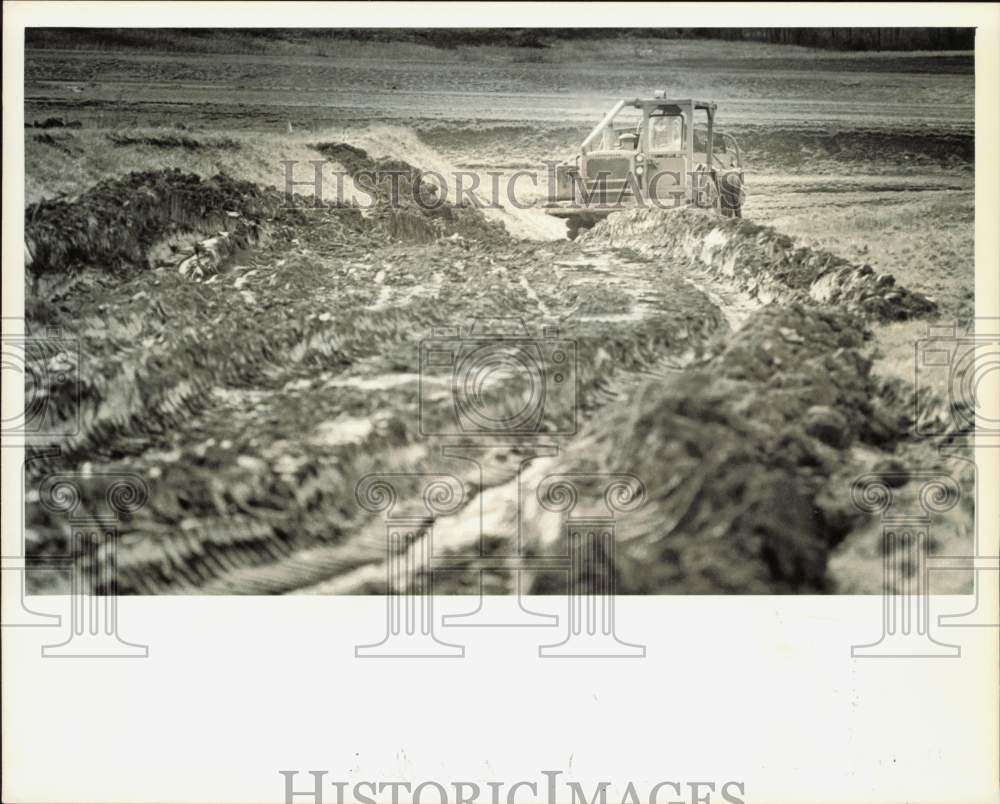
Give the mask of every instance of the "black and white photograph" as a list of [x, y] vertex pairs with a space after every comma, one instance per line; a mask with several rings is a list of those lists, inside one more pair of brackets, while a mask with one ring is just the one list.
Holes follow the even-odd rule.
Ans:
[[[387, 581], [384, 515], [433, 521], [434, 548], [402, 536], [389, 553], [409, 552], [403, 585], [443, 564], [436, 591], [497, 595], [562, 590], [549, 559], [568, 553], [564, 521], [571, 517], [622, 514], [618, 545], [601, 545], [620, 594], [881, 593], [883, 540], [879, 517], [851, 498], [856, 478], [885, 479], [897, 499], [917, 494], [930, 469], [961, 499], [936, 523], [928, 555], [968, 554], [973, 542], [974, 474], [961, 446], [943, 457], [940, 443], [975, 427], [977, 378], [954, 373], [974, 355], [974, 78], [970, 29], [565, 30], [28, 29], [25, 64], [25, 313], [28, 408], [40, 436], [27, 452], [27, 557], [71, 554], [69, 516], [105, 514], [107, 489], [119, 482], [127, 505], [107, 557], [119, 594], [381, 594]], [[619, 476], [646, 497], [633, 515], [604, 508], [602, 482]], [[579, 509], [545, 511], [538, 482], [562, 474]], [[442, 481], [447, 510], [425, 505], [422, 486]], [[363, 495], [393, 495], [392, 511], [374, 510]], [[956, 573], [948, 585], [969, 592], [972, 578]], [[68, 590], [68, 571], [50, 582]]]
[[[367, 669], [475, 655], [474, 639], [517, 634], [529, 659], [566, 659], [612, 672], [656, 660], [652, 635], [622, 608], [673, 595], [750, 606], [779, 595], [787, 606], [867, 602], [840, 660], [963, 661], [963, 638], [996, 638], [1000, 604], [995, 487], [982, 476], [1000, 444], [1000, 328], [996, 300], [996, 213], [977, 206], [977, 193], [997, 188], [996, 132], [984, 140], [978, 96], [997, 76], [976, 72], [986, 39], [977, 24], [917, 25], [905, 9], [880, 11], [881, 23], [772, 27], [780, 12], [738, 26], [706, 9], [703, 24], [672, 26], [667, 4], [642, 4], [642, 19], [603, 6], [603, 23], [574, 24], [576, 4], [551, 4], [545, 20], [451, 24], [439, 5], [421, 28], [389, 13], [399, 4], [366, 4], [368, 24], [342, 22], [336, 4], [303, 4], [283, 28], [279, 3], [182, 3], [171, 24], [143, 22], [141, 4], [117, 3], [121, 24], [23, 24], [21, 63], [4, 71], [5, 132], [24, 161], [14, 182], [5, 143], [3, 368], [4, 636], [32, 634], [33, 661], [152, 661], [159, 648], [128, 601], [156, 597], [157, 611], [212, 609], [212, 598], [264, 598], [255, 611], [278, 611], [277, 596], [354, 599], [380, 615], [336, 655]], [[373, 777], [328, 763], [330, 774], [275, 756], [268, 801], [338, 801], [430, 801], [649, 801], [722, 802], [845, 800], [811, 789], [771, 798], [741, 775], [615, 777], [606, 788], [562, 781], [547, 769], [491, 789], [473, 773]], [[909, 779], [896, 799], [872, 785], [858, 801], [979, 800]], [[71, 786], [55, 797], [4, 800], [93, 800]], [[201, 9], [220, 6], [224, 23], [202, 21]], [[265, 7], [274, 23], [253, 25], [252, 13]], [[8, 82], [24, 93], [12, 107]]]

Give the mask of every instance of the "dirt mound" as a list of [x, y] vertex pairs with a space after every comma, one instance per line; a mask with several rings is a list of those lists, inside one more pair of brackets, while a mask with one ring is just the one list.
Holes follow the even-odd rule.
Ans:
[[[750, 593], [821, 592], [828, 587], [826, 568], [829, 554], [860, 518], [849, 502], [850, 448], [857, 443], [890, 449], [895, 435], [876, 403], [877, 385], [861, 349], [864, 340], [862, 323], [852, 315], [794, 305], [761, 309], [703, 365], [666, 380], [654, 380], [639, 388], [628, 404], [610, 405], [572, 448], [560, 472], [618, 471], [636, 475], [645, 483], [650, 503], [628, 520], [629, 539], [617, 550], [619, 593]], [[552, 579], [539, 577], [538, 589], [543, 591]]]
[[935, 304], [925, 297], [896, 285], [894, 276], [876, 273], [868, 264], [859, 266], [830, 253], [797, 246], [793, 240], [771, 228], [743, 219], [727, 219], [699, 210], [634, 209], [613, 214], [581, 237], [581, 242], [631, 248], [643, 253], [705, 270], [722, 280], [732, 282], [743, 292], [763, 303], [775, 302], [786, 303], [801, 302], [831, 304], [879, 321], [902, 320], [934, 312]]
[[[857, 453], [887, 453], [901, 432], [899, 402], [872, 378], [863, 349], [865, 321], [914, 314], [920, 299], [860, 266], [796, 245], [771, 229], [690, 211], [618, 213], [577, 243], [532, 244], [514, 240], [476, 209], [441, 203], [419, 169], [393, 151], [381, 159], [352, 144], [328, 141], [313, 149], [348, 172], [357, 186], [370, 173], [371, 205], [337, 207], [302, 197], [288, 210], [282, 192], [221, 176], [207, 181], [179, 171], [134, 174], [99, 185], [73, 201], [47, 201], [28, 209], [38, 278], [72, 279], [52, 304], [50, 320], [29, 319], [31, 331], [50, 323], [78, 341], [82, 358], [64, 386], [48, 386], [45, 406], [54, 418], [76, 414], [78, 426], [57, 457], [33, 462], [30, 481], [53, 469], [134, 472], [149, 481], [149, 503], [121, 527], [118, 566], [122, 593], [201, 589], [279, 593], [376, 567], [386, 554], [370, 518], [354, 504], [353, 485], [369, 471], [441, 471], [421, 428], [422, 417], [435, 433], [455, 423], [446, 403], [449, 369], [423, 372], [419, 344], [434, 328], [499, 316], [518, 316], [531, 323], [559, 322], [561, 333], [575, 342], [575, 395], [546, 402], [546, 426], [557, 432], [578, 432], [555, 468], [573, 472], [628, 471], [644, 479], [651, 501], [619, 554], [620, 592], [810, 592], [826, 589], [828, 554], [853, 529], [857, 516], [841, 491], [859, 471]], [[63, 521], [35, 504], [28, 513], [30, 554], [65, 553]], [[159, 259], [171, 248], [209, 234], [213, 243], [177, 266]], [[723, 307], [729, 285], [767, 306], [732, 317]], [[217, 248], [231, 259], [221, 271], [181, 270]], [[105, 498], [97, 486], [85, 492], [82, 506], [97, 511]], [[519, 382], [507, 382], [503, 402], [517, 403]]]
[[25, 242], [29, 255], [29, 269], [35, 276], [90, 267], [122, 275], [151, 268], [150, 256], [155, 245], [172, 236], [207, 237], [220, 231], [228, 232], [245, 246], [257, 240], [263, 223], [282, 214], [282, 196], [274, 191], [264, 191], [253, 184], [222, 175], [205, 180], [196, 175], [174, 170], [128, 174], [123, 177], [103, 181], [73, 200], [46, 200], [29, 206], [25, 212]]
[[[683, 284], [670, 288], [676, 308], [657, 304], [648, 319], [591, 320], [583, 313], [631, 308], [624, 302], [608, 305], [608, 275], [622, 268], [615, 265], [581, 278], [578, 266], [552, 266], [570, 242], [542, 246], [506, 240], [503, 249], [461, 238], [439, 240], [429, 245], [399, 245], [368, 227], [359, 210], [343, 210], [343, 226], [310, 217], [294, 231], [296, 243], [275, 239], [239, 258], [238, 264], [200, 284], [174, 271], [145, 271], [93, 291], [78, 286], [53, 323], [80, 340], [84, 361], [79, 373], [85, 381], [79, 436], [66, 441], [62, 456], [32, 468], [35, 478], [54, 468], [72, 470], [87, 461], [98, 477], [102, 471], [134, 472], [147, 479], [150, 502], [123, 526], [118, 565], [121, 591], [143, 593], [205, 586], [232, 591], [284, 592], [346, 570], [342, 562], [319, 567], [295, 555], [304, 550], [336, 548], [359, 537], [366, 514], [353, 503], [353, 484], [364, 474], [387, 466], [433, 472], [439, 459], [420, 435], [419, 344], [435, 327], [503, 313], [536, 322], [570, 313], [584, 316], [572, 334], [578, 348], [579, 415], [586, 418], [628, 388], [626, 374], [655, 368], [665, 355], [700, 355], [704, 342], [726, 326], [721, 314], [693, 287]], [[33, 555], [66, 552], [59, 518], [33, 505], [29, 523]], [[572, 410], [553, 399], [545, 405], [552, 422], [566, 429]], [[363, 562], [384, 558], [384, 544], [359, 545]], [[97, 510], [104, 499], [98, 487], [85, 491], [84, 507]], [[645, 261], [629, 267], [639, 275], [656, 274], [658, 267]], [[267, 582], [254, 586], [241, 580], [258, 567]], [[434, 407], [427, 421], [449, 416], [447, 406]], [[552, 283], [554, 269], [564, 280]]]
[[341, 142], [315, 144], [311, 146], [324, 156], [342, 166], [354, 181], [356, 187], [376, 202], [370, 213], [394, 238], [411, 242], [432, 242], [436, 237], [457, 235], [474, 240], [500, 242], [510, 239], [501, 223], [488, 220], [481, 211], [464, 200], [458, 204], [452, 203], [434, 182], [427, 180], [422, 170], [398, 158], [372, 158], [364, 149]]

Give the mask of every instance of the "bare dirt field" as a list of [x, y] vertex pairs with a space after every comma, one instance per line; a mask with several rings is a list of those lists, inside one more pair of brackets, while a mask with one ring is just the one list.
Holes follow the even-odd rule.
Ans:
[[[46, 416], [80, 418], [58, 455], [36, 451], [29, 477], [59, 468], [95, 473], [131, 472], [145, 478], [150, 500], [123, 529], [117, 560], [119, 590], [134, 593], [377, 593], [385, 589], [384, 523], [356, 503], [354, 484], [369, 472], [447, 472], [462, 478], [471, 498], [435, 525], [436, 550], [459, 567], [487, 555], [501, 556], [518, 519], [528, 553], [561, 549], [559, 519], [522, 502], [509, 468], [528, 457], [522, 446], [496, 447], [480, 466], [443, 454], [420, 426], [448, 394], [448, 379], [421, 372], [419, 346], [437, 327], [467, 325], [472, 319], [522, 318], [534, 338], [548, 325], [576, 344], [575, 395], [545, 411], [557, 452], [527, 463], [523, 486], [554, 472], [625, 472], [643, 479], [649, 503], [623, 523], [616, 567], [620, 593], [876, 593], [882, 591], [880, 524], [851, 504], [851, 482], [869, 470], [896, 470], [903, 495], [914, 488], [907, 475], [940, 467], [960, 480], [963, 502], [935, 524], [933, 551], [966, 553], [972, 537], [972, 473], [965, 460], [940, 458], [936, 443], [913, 435], [918, 420], [945, 419], [946, 387], [933, 387], [914, 404], [914, 346], [932, 324], [966, 322], [973, 316], [974, 79], [971, 53], [848, 54], [784, 46], [710, 41], [612, 40], [553, 44], [543, 49], [339, 42], [313, 52], [292, 46], [251, 53], [114, 50], [28, 48], [25, 78], [27, 320], [34, 332], [55, 328], [81, 342], [82, 363], [63, 385], [50, 386]], [[620, 212], [573, 242], [541, 209], [481, 209], [449, 199], [437, 210], [392, 206], [382, 193], [370, 209], [328, 203], [315, 209], [303, 184], [298, 209], [287, 209], [283, 190], [288, 160], [298, 181], [310, 179], [313, 160], [350, 174], [380, 165], [475, 174], [481, 186], [568, 156], [617, 98], [645, 96], [662, 87], [672, 96], [715, 100], [720, 124], [745, 150], [748, 196], [742, 220], [714, 218], [696, 210]], [[65, 553], [66, 531], [36, 497], [28, 497], [28, 548], [37, 556]], [[510, 591], [515, 567], [496, 562], [487, 570], [434, 580], [445, 591]], [[523, 389], [510, 382], [486, 392], [513, 406]], [[525, 589], [552, 592], [558, 580], [528, 572]], [[969, 576], [943, 575], [936, 591], [968, 590]], [[522, 199], [542, 200], [546, 188], [523, 181]], [[59, 395], [82, 394], [82, 411]]]

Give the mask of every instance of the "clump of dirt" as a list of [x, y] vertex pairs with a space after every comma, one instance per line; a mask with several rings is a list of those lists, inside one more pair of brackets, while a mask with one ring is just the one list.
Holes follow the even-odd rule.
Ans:
[[263, 191], [255, 185], [220, 174], [208, 180], [177, 170], [131, 173], [126, 176], [103, 181], [73, 200], [44, 200], [26, 208], [25, 242], [30, 256], [29, 269], [35, 275], [72, 271], [90, 267], [122, 275], [152, 267], [147, 257], [156, 243], [172, 235], [180, 234], [207, 237], [220, 231], [227, 231], [245, 245], [255, 242], [262, 224], [283, 214], [282, 197], [277, 191]]
[[343, 166], [352, 177], [362, 171], [376, 171], [383, 170], [387, 172], [393, 167], [403, 166], [404, 171], [414, 178], [417, 172], [415, 168], [395, 160], [372, 160], [364, 149], [345, 143], [338, 142], [334, 143], [319, 143], [312, 146], [319, 153]]
[[[81, 121], [65, 121], [61, 118], [53, 117], [49, 117], [42, 121], [35, 121], [29, 126], [38, 129], [65, 128], [69, 128], [78, 129], [83, 127]], [[27, 123], [25, 127], [29, 127]]]
[[932, 313], [936, 308], [935, 303], [926, 297], [898, 285], [890, 274], [878, 274], [867, 264], [859, 266], [828, 252], [797, 246], [793, 240], [771, 228], [743, 219], [725, 219], [701, 210], [634, 209], [613, 214], [582, 236], [581, 242], [634, 248], [638, 252], [705, 270], [721, 280], [734, 283], [738, 289], [761, 302], [831, 304], [877, 321], [903, 320]]
[[53, 147], [69, 155], [73, 155], [80, 152], [79, 148], [73, 145], [74, 141], [72, 135], [62, 135], [62, 136], [45, 133], [33, 136], [33, 140], [41, 144]]
[[[849, 500], [850, 450], [857, 443], [891, 449], [894, 434], [878, 428], [874, 399], [877, 387], [861, 349], [864, 341], [862, 321], [848, 314], [793, 305], [766, 307], [751, 315], [736, 338], [727, 340], [705, 364], [665, 380], [653, 380], [639, 388], [629, 403], [609, 406], [569, 452], [560, 472], [624, 471], [641, 478], [650, 497], [646, 507], [629, 517], [628, 540], [620, 545], [616, 558], [619, 593], [763, 593], [818, 592], [828, 590], [827, 562], [830, 552], [860, 519]], [[539, 577], [541, 589], [549, 581]]]

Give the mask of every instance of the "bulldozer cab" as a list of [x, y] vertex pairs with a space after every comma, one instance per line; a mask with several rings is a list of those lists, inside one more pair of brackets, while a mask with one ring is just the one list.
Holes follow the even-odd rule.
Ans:
[[[690, 99], [668, 99], [658, 92], [653, 99], [620, 100], [585, 139], [576, 158], [576, 170], [567, 172], [560, 193], [561, 198], [587, 204], [620, 202], [638, 193], [643, 197], [680, 204], [697, 203], [713, 170], [736, 167], [740, 159], [738, 150], [727, 166], [719, 153], [727, 151], [725, 139], [719, 138], [714, 130], [715, 103]], [[691, 175], [700, 171], [706, 172], [707, 176]]]
[[[715, 209], [726, 216], [740, 216], [744, 194], [742, 155], [734, 138], [715, 130], [716, 103], [692, 99], [668, 99], [662, 91], [650, 99], [621, 99], [591, 131], [582, 143], [574, 160], [555, 166], [555, 198], [551, 198], [549, 214], [584, 221], [596, 220], [623, 206], [652, 203], [660, 207], [679, 207], [689, 205]], [[569, 202], [570, 207], [558, 207], [561, 202]]]

